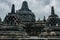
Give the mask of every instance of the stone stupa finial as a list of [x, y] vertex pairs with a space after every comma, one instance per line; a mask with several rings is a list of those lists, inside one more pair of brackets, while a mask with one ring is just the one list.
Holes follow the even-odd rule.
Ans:
[[15, 13], [15, 6], [16, 5], [12, 4], [11, 13]]

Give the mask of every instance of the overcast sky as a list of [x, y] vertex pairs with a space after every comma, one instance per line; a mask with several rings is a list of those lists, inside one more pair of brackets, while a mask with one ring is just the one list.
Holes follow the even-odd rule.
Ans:
[[54, 6], [55, 10], [55, 14], [57, 14], [60, 18], [60, 0], [0, 0], [0, 16], [3, 20], [4, 18], [8, 13], [9, 12], [11, 11], [11, 5], [14, 4], [15, 4], [15, 8], [16, 10], [20, 9], [23, 1], [27, 1], [28, 2], [29, 10], [30, 8], [35, 15], [36, 15], [36, 19], [41, 18], [39, 19], [43, 19], [43, 18], [45, 15], [47, 19], [48, 17], [51, 13], [50, 14], [51, 10], [51, 6]]

